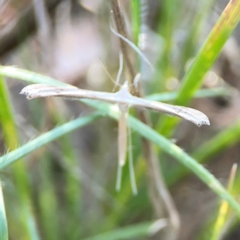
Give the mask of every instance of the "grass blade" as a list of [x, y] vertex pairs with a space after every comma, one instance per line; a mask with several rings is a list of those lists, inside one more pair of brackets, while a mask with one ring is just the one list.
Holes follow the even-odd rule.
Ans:
[[140, 29], [140, 1], [138, 0], [132, 0], [131, 3], [132, 21], [133, 37], [133, 42], [138, 46]]
[[88, 116], [79, 118], [71, 121], [48, 132], [42, 135], [27, 143], [13, 151], [1, 157], [0, 158], [0, 169], [2, 169], [6, 167], [16, 161], [20, 158], [43, 146], [44, 145], [53, 141], [61, 136], [74, 130], [78, 128], [86, 125], [96, 120], [102, 116], [102, 115], [98, 113], [95, 113]]
[[27, 70], [21, 69], [15, 67], [7, 66], [0, 66], [0, 74], [2, 74], [4, 76], [18, 79], [26, 82], [37, 83], [48, 84], [56, 86], [69, 86], [68, 84], [61, 82], [50, 77], [46, 76], [33, 72]]
[[[39, 239], [38, 232], [36, 226], [35, 219], [30, 201], [29, 181], [28, 180], [26, 167], [24, 161], [19, 161], [19, 163], [13, 166], [11, 170], [15, 181], [16, 187], [16, 194], [19, 199], [18, 209], [19, 211], [18, 223], [21, 225], [17, 226], [22, 228], [21, 235], [17, 237], [20, 239]], [[8, 91], [4, 80], [0, 78], [0, 123], [2, 126], [4, 136], [4, 140], [7, 147], [11, 150], [15, 149], [19, 143], [17, 131], [14, 120], [9, 96], [8, 95]], [[15, 218], [12, 218], [13, 224], [11, 225], [16, 226]]]
[[[194, 97], [195, 98], [200, 98], [213, 97], [230, 95], [231, 91], [231, 90], [226, 88], [222, 88], [218, 87], [220, 88], [206, 89], [201, 89], [195, 92]], [[146, 95], [146, 99], [157, 101], [167, 102], [168, 101], [174, 101], [177, 97], [178, 93], [176, 92], [163, 92], [165, 93], [154, 94], [147, 96]]]
[[83, 240], [110, 240], [129, 239], [144, 237], [147, 237], [149, 234], [149, 228], [150, 228], [152, 223], [143, 223], [141, 224], [137, 224], [133, 226], [126, 227], [109, 232], [97, 235], [97, 236], [86, 238]]

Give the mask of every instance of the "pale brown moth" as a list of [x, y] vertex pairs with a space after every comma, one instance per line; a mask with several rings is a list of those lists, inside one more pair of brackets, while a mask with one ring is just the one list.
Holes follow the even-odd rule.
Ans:
[[150, 108], [150, 109], [162, 112], [182, 118], [190, 121], [200, 127], [202, 125], [210, 125], [208, 117], [203, 113], [197, 110], [190, 108], [181, 106], [177, 106], [160, 102], [158, 102], [141, 98], [131, 95], [128, 90], [127, 84], [125, 83], [118, 92], [114, 93], [102, 92], [86, 90], [81, 89], [73, 87], [57, 87], [49, 85], [43, 84], [36, 84], [30, 85], [22, 89], [20, 93], [26, 95], [27, 99], [39, 98], [44, 97], [64, 97], [74, 99], [84, 98], [100, 100], [113, 103], [124, 104], [135, 106]]
[[[74, 87], [57, 87], [49, 85], [43, 84], [36, 84], [30, 85], [22, 89], [20, 93], [26, 95], [27, 99], [39, 98], [44, 97], [61, 97], [73, 99], [78, 99], [83, 98], [100, 100], [112, 103], [117, 103], [121, 112], [119, 124], [119, 131], [125, 135], [119, 133], [119, 142], [122, 138], [126, 138], [126, 120], [127, 111], [129, 106], [135, 106], [148, 108], [154, 110], [176, 116], [185, 119], [194, 123], [199, 127], [202, 125], [210, 125], [208, 117], [203, 113], [197, 110], [190, 108], [181, 106], [177, 106], [160, 102], [145, 99], [134, 96], [128, 91], [127, 81], [121, 88], [118, 92], [114, 93], [103, 92], [93, 91], [81, 89]], [[126, 147], [122, 147], [125, 149], [119, 149], [119, 163], [122, 167], [124, 165], [126, 156]], [[125, 144], [122, 145], [125, 146]]]

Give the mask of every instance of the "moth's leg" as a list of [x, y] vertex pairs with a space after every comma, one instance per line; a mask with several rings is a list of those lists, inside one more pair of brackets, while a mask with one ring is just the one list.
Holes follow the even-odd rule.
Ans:
[[119, 164], [120, 166], [124, 166], [126, 158], [127, 146], [127, 123], [128, 105], [126, 104], [118, 104], [120, 112], [120, 115], [118, 125], [118, 152]]

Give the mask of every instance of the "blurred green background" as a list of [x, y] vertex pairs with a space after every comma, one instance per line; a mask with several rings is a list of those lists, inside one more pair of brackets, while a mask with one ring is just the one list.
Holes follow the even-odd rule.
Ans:
[[[240, 207], [232, 198], [239, 199], [239, 173], [235, 166], [240, 160], [240, 123], [239, 119], [240, 89], [240, 29], [237, 25], [240, 18], [240, 1], [212, 0], [189, 1], [163, 0], [100, 1], [50, 0], [2, 0], [0, 4], [0, 149], [0, 176], [3, 194], [0, 198], [0, 239], [17, 239], [21, 240], [36, 239], [95, 239], [170, 239], [168, 233], [174, 232], [172, 239], [186, 240], [191, 239], [240, 239], [239, 223]], [[114, 85], [105, 70], [116, 80], [119, 67], [119, 39], [111, 32], [109, 24], [114, 26], [111, 10], [113, 4], [119, 2], [129, 38], [144, 54], [154, 67], [153, 72], [143, 59], [130, 47], [128, 53], [134, 63], [135, 71], [142, 73], [141, 83], [144, 94], [149, 99], [180, 105], [187, 105], [204, 112], [209, 118], [212, 125], [199, 128], [190, 122], [146, 109], [151, 119], [151, 129], [134, 119], [130, 120], [132, 142], [127, 146], [132, 155], [138, 195], [133, 194], [131, 176], [128, 163], [123, 168], [121, 191], [115, 191], [118, 165], [118, 126], [110, 107], [99, 102], [83, 102], [52, 98], [28, 100], [18, 93], [29, 83], [49, 83], [56, 85], [70, 84], [83, 89], [112, 92]], [[160, 167], [156, 171], [162, 174], [167, 187], [163, 188], [175, 203], [181, 224], [180, 229], [173, 229], [168, 220], [169, 210], [164, 202], [158, 202], [152, 191], [155, 179], [149, 175], [149, 161], [145, 161], [144, 146], [141, 140], [141, 135], [154, 143], [153, 149]], [[129, 78], [125, 61], [121, 84]], [[135, 111], [131, 109], [130, 114], [137, 118]], [[227, 190], [222, 189], [220, 182]]]

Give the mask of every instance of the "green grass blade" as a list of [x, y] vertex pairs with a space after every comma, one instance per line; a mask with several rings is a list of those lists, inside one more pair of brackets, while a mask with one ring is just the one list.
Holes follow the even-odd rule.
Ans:
[[176, 159], [183, 164], [193, 172], [211, 189], [221, 198], [226, 200], [229, 204], [237, 213], [240, 218], [240, 206], [235, 200], [220, 183], [213, 175], [206, 170], [203, 166], [196, 162], [196, 160], [191, 157], [180, 148], [165, 138], [149, 127], [145, 125], [136, 119], [130, 117], [130, 126], [136, 131], [140, 133], [140, 134], [160, 147], [167, 153]]
[[140, 1], [138, 0], [132, 0], [131, 3], [132, 17], [132, 21], [133, 37], [133, 42], [138, 46], [139, 37], [140, 29]]
[[[230, 89], [224, 88], [218, 87], [220, 88], [206, 89], [201, 89], [197, 91], [196, 92], [194, 96], [195, 98], [199, 98], [214, 97], [230, 95], [231, 91]], [[168, 101], [172, 101], [176, 99], [178, 94], [177, 92], [163, 92], [165, 93], [153, 94], [145, 97], [145, 98], [150, 100], [166, 102]]]
[[18, 79], [29, 83], [37, 83], [48, 84], [56, 86], [69, 86], [69, 84], [64, 83], [47, 76], [42, 75], [37, 73], [22, 69], [16, 68], [17, 67], [5, 66], [0, 66], [0, 74], [2, 74], [4, 76]]
[[[18, 221], [20, 225], [18, 227], [22, 227], [21, 236], [18, 236], [19, 239], [39, 239], [37, 230], [33, 211], [30, 200], [29, 182], [28, 180], [26, 167], [24, 161], [19, 161], [19, 163], [13, 166], [11, 170], [15, 181], [16, 186], [17, 196], [19, 199], [18, 207], [19, 213]], [[11, 150], [15, 149], [19, 143], [17, 131], [12, 113], [12, 109], [9, 96], [8, 95], [8, 91], [4, 80], [0, 77], [0, 123], [2, 126], [4, 136], [4, 140], [7, 147]], [[16, 224], [11, 224], [16, 228]]]
[[232, 125], [225, 129], [215, 136], [208, 141], [204, 143], [198, 148], [192, 154], [194, 158], [203, 163], [205, 160], [219, 153], [229, 147], [233, 145], [237, 142], [240, 141], [240, 120], [238, 120]]
[[2, 189], [2, 185], [0, 181], [0, 240], [8, 240], [8, 229], [6, 216], [4, 202], [3, 194]]
[[48, 132], [42, 135], [27, 143], [13, 151], [1, 157], [0, 158], [0, 169], [2, 169], [6, 167], [24, 156], [41, 147], [46, 144], [51, 142], [65, 134], [70, 132], [76, 129], [86, 125], [96, 120], [102, 116], [102, 115], [98, 113], [95, 113], [85, 117], [81, 117], [71, 121]]
[[86, 238], [83, 240], [110, 240], [129, 239], [133, 239], [145, 237], [147, 238], [149, 234], [149, 229], [152, 223], [140, 223], [142, 224], [138, 224], [131, 226], [126, 227], [119, 229], [114, 230], [110, 232], [103, 233], [93, 237]]

